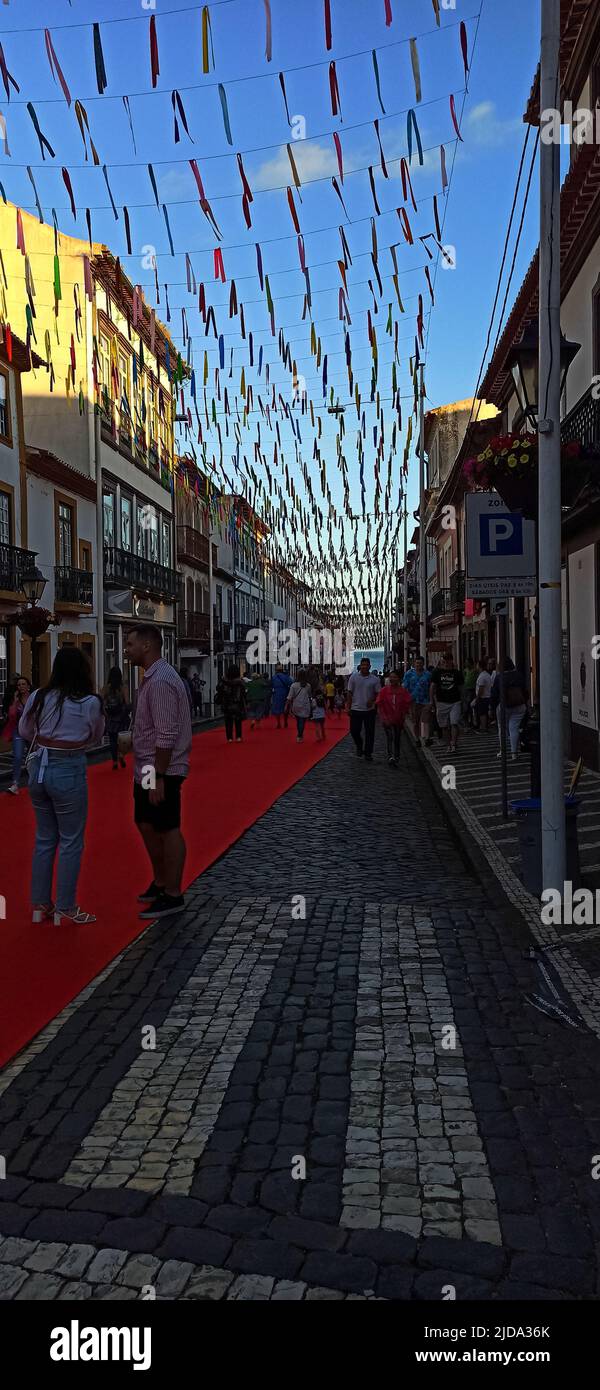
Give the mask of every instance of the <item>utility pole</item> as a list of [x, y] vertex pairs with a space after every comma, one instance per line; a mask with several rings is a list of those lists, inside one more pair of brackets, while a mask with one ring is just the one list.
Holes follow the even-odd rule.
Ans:
[[427, 634], [427, 587], [425, 517], [425, 469], [424, 446], [424, 369], [421, 363], [420, 370], [419, 397], [420, 436], [419, 457], [419, 582], [420, 588], [419, 599], [420, 621], [420, 654], [427, 665], [426, 656]]
[[[563, 897], [566, 871], [562, 706], [561, 543], [560, 336], [560, 143], [541, 141], [540, 150], [539, 357], [539, 464], [538, 473], [539, 561], [538, 580], [540, 675], [541, 773], [541, 820], [543, 889], [557, 889]], [[541, 49], [540, 112], [561, 108], [560, 79], [560, 0], [541, 0]]]

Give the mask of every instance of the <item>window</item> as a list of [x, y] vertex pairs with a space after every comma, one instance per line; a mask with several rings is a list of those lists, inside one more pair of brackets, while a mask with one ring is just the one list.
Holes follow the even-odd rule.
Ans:
[[8, 679], [9, 638], [9, 629], [5, 626], [0, 626], [0, 696], [4, 695]]
[[90, 542], [80, 539], [79, 544], [79, 568], [87, 573], [91, 573], [92, 569], [92, 548]]
[[115, 497], [113, 491], [105, 491], [103, 495], [103, 525], [104, 545], [113, 547], [115, 543]]
[[144, 509], [146, 524], [147, 546], [147, 558], [158, 563], [159, 557], [159, 545], [158, 518], [154, 508], [147, 506]]
[[146, 508], [138, 502], [136, 504], [136, 554], [143, 557], [146, 553], [145, 548], [145, 520]]
[[223, 595], [222, 586], [218, 585], [216, 587], [216, 604], [217, 614], [219, 622], [222, 622], [223, 610]]
[[111, 394], [110, 342], [106, 335], [100, 334], [98, 342], [98, 356], [99, 378], [101, 387], [105, 388], [109, 398]]
[[227, 593], [227, 620], [230, 625], [233, 623], [233, 599], [232, 590], [228, 588]]
[[162, 517], [161, 526], [162, 565], [169, 569], [171, 565], [171, 531], [170, 522], [166, 519]]
[[10, 497], [8, 493], [0, 490], [0, 544], [7, 545], [11, 544], [11, 520]]
[[194, 582], [191, 578], [187, 578], [186, 583], [186, 608], [188, 613], [193, 613], [195, 610], [195, 599]]
[[7, 443], [11, 441], [9, 399], [8, 394], [8, 374], [0, 370], [0, 435]]
[[73, 562], [73, 508], [66, 503], [58, 502], [58, 540], [57, 553], [59, 567], [71, 567]]
[[132, 500], [129, 496], [121, 495], [121, 547], [124, 551], [131, 552], [132, 548]]

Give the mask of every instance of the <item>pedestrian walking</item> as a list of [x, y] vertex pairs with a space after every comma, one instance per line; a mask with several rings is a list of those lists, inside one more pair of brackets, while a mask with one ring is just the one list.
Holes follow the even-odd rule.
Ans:
[[286, 711], [287, 700], [292, 683], [292, 679], [288, 672], [284, 670], [282, 665], [278, 662], [272, 680], [272, 692], [271, 713], [275, 716], [277, 729], [281, 728], [281, 719], [286, 729], [288, 722], [288, 715]]
[[190, 704], [185, 686], [177, 672], [162, 656], [162, 633], [154, 624], [140, 624], [131, 628], [127, 636], [126, 649], [129, 661], [143, 669], [144, 677], [138, 691], [133, 727], [134, 779], [134, 818], [152, 865], [153, 879], [146, 891], [139, 895], [139, 900], [146, 905], [140, 915], [146, 919], [163, 918], [183, 910], [185, 902], [181, 886], [187, 848], [181, 832], [181, 789], [189, 771], [192, 736]]
[[492, 688], [491, 701], [496, 713], [500, 751], [497, 755], [499, 759], [502, 755], [502, 723], [500, 708], [501, 686], [504, 690], [506, 722], [512, 761], [517, 761], [519, 756], [519, 738], [521, 726], [527, 710], [527, 691], [525, 681], [521, 673], [517, 671], [511, 658], [507, 657], [504, 661], [502, 673], [498, 674]]
[[193, 713], [194, 717], [202, 717], [203, 693], [205, 682], [200, 679], [198, 673], [194, 673], [190, 681], [193, 705]]
[[120, 668], [115, 666], [109, 672], [106, 685], [102, 692], [106, 724], [106, 732], [108, 736], [114, 771], [126, 767], [125, 760], [119, 747], [119, 735], [129, 729], [130, 717], [130, 710]]
[[435, 670], [431, 679], [431, 689], [437, 721], [440, 731], [448, 730], [448, 742], [452, 752], [457, 752], [461, 710], [461, 691], [463, 684], [463, 674], [455, 665], [452, 653], [447, 651], [442, 658], [440, 667]]
[[185, 688], [189, 706], [190, 714], [190, 718], [192, 717], [194, 709], [194, 700], [192, 688], [187, 668], [180, 668], [179, 674]]
[[337, 715], [338, 723], [346, 707], [346, 693], [343, 681], [340, 687], [336, 685], [334, 696], [334, 709]]
[[246, 692], [248, 711], [250, 719], [250, 728], [254, 730], [255, 724], [260, 723], [264, 715], [265, 699], [266, 695], [265, 680], [264, 676], [258, 671], [250, 676], [247, 687]]
[[326, 735], [326, 697], [323, 691], [317, 691], [313, 701], [312, 719], [315, 727], [316, 742], [325, 741]]
[[237, 665], [230, 665], [224, 678], [219, 684], [216, 694], [216, 701], [223, 710], [227, 743], [232, 743], [235, 726], [235, 741], [239, 743], [242, 739], [242, 723], [246, 710], [246, 688]]
[[464, 680], [462, 692], [462, 713], [463, 721], [467, 727], [472, 727], [474, 722], [474, 712], [472, 707], [475, 696], [475, 690], [477, 679], [478, 671], [472, 658], [468, 657], [465, 660]]
[[[348, 680], [347, 707], [350, 714], [350, 732], [359, 758], [364, 756], [366, 761], [372, 763], [376, 720], [375, 701], [380, 688], [379, 678], [370, 672], [370, 659], [362, 658], [357, 671], [353, 672]], [[363, 746], [363, 729], [364, 731], [364, 749]]]
[[305, 723], [312, 717], [313, 703], [312, 690], [308, 672], [302, 670], [297, 673], [296, 680], [291, 684], [286, 704], [286, 711], [292, 714], [296, 720], [297, 732], [297, 742], [303, 742]]
[[26, 742], [19, 733], [19, 723], [31, 691], [31, 685], [27, 678], [20, 676], [16, 678], [12, 696], [8, 704], [6, 718], [2, 735], [12, 746], [12, 782], [8, 789], [11, 794], [18, 795], [19, 791], [22, 767], [26, 746]]
[[492, 682], [492, 678], [485, 659], [480, 659], [475, 691], [475, 710], [476, 728], [484, 733], [488, 732], [488, 723]]
[[411, 716], [415, 737], [416, 747], [421, 747], [421, 734], [427, 746], [431, 744], [430, 729], [431, 703], [430, 689], [431, 683], [431, 672], [425, 668], [425, 662], [423, 656], [416, 656], [414, 662], [414, 666], [409, 668], [402, 681], [403, 688], [408, 691], [412, 701]]
[[334, 711], [335, 691], [335, 685], [331, 673], [325, 678], [324, 689], [326, 708], [332, 715]]
[[389, 683], [384, 685], [376, 697], [376, 708], [386, 737], [389, 766], [397, 767], [399, 759], [401, 734], [407, 714], [411, 707], [412, 702], [410, 694], [401, 684], [399, 672], [395, 670], [389, 673], [388, 679]]
[[[85, 654], [77, 647], [65, 646], [57, 652], [48, 684], [32, 692], [27, 701], [17, 729], [21, 738], [32, 743], [28, 759], [29, 792], [36, 819], [36, 833], [31, 878], [32, 921], [39, 922], [52, 917], [56, 926], [66, 922], [85, 926], [96, 921], [95, 915], [82, 910], [77, 902], [77, 886], [83, 849], [88, 806], [86, 749], [100, 741], [104, 734], [105, 720], [100, 696], [94, 693], [91, 669]], [[52, 892], [55, 862], [57, 869], [55, 907]]]

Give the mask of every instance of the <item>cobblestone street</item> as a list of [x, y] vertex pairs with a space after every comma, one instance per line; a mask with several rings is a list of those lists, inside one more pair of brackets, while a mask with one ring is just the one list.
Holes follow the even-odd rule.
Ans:
[[440, 795], [406, 735], [398, 771], [388, 767], [380, 737], [373, 766], [358, 760], [347, 737], [271, 808], [192, 888], [184, 916], [149, 928], [0, 1075], [0, 1130], [7, 1177], [0, 1185], [0, 1299], [447, 1299], [516, 1299], [588, 1300], [599, 1296], [600, 1039], [580, 1013], [577, 1031], [545, 1016], [526, 1001], [536, 982], [529, 927], [491, 872], [480, 879], [455, 836]]

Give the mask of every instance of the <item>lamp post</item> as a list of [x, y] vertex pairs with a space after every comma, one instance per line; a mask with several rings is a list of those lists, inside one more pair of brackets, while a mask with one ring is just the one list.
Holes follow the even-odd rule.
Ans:
[[52, 613], [38, 606], [46, 585], [47, 581], [38, 568], [33, 568], [24, 575], [21, 584], [28, 606], [14, 615], [14, 621], [23, 635], [29, 637], [31, 646], [31, 668], [32, 686], [36, 689], [39, 685], [39, 659], [38, 638], [44, 635], [50, 625], [58, 624]]

